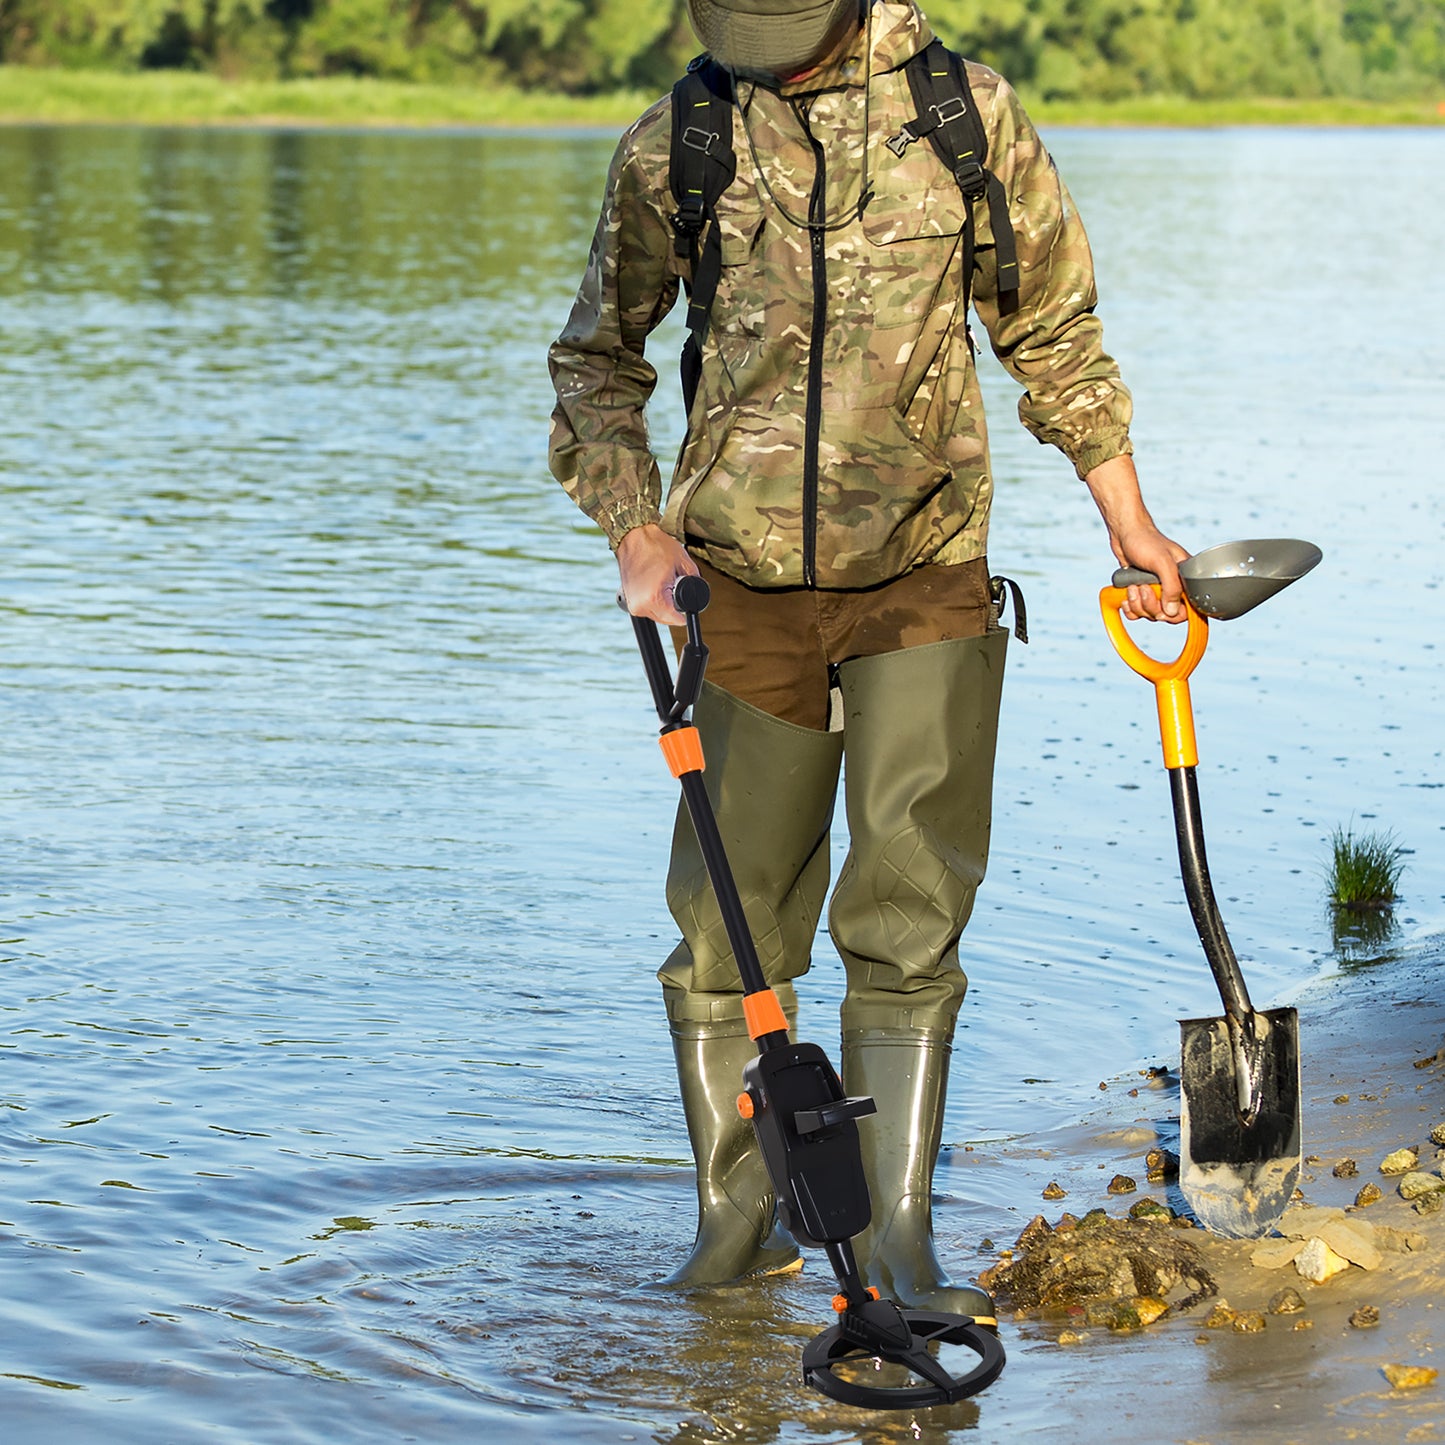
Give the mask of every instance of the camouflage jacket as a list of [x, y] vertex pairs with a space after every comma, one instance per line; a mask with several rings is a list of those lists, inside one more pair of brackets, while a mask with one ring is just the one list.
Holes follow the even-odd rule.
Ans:
[[[644, 356], [645, 339], [673, 306], [687, 262], [674, 254], [669, 185], [670, 97], [653, 106], [624, 134], [614, 158], [587, 269], [569, 321], [549, 354], [558, 399], [552, 422], [551, 466], [555, 476], [615, 545], [630, 528], [657, 521], [712, 565], [754, 587], [868, 588], [924, 562], [957, 563], [983, 555], [992, 493], [985, 424], [961, 292], [963, 201], [957, 185], [926, 141], [896, 157], [884, 143], [917, 114], [902, 65], [933, 36], [916, 5], [879, 0], [852, 53], [823, 72], [775, 90], [739, 79], [733, 126], [738, 175], [717, 205], [723, 264], [695, 403], [664, 507], [643, 414], [657, 376]], [[994, 72], [970, 62], [967, 74], [988, 134], [988, 165], [1006, 189], [1020, 263], [1020, 305], [1012, 315], [999, 316], [987, 206], [979, 204], [973, 302], [998, 357], [1025, 388], [1018, 411], [1032, 434], [1064, 451], [1080, 474], [1129, 449], [1130, 398], [1102, 345], [1090, 251], [1080, 220], [1044, 146], [1008, 85]], [[815, 507], [805, 516], [803, 467], [810, 360], [822, 368]], [[816, 173], [814, 145], [823, 165], [826, 230], [815, 262], [807, 222]], [[825, 296], [826, 329], [812, 345], [814, 305]]]

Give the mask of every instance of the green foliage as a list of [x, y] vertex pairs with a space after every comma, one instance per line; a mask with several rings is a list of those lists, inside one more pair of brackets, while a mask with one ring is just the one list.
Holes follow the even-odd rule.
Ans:
[[447, 0], [410, 0], [405, 5], [394, 0], [323, 0], [294, 27], [294, 44], [288, 56], [288, 68], [298, 74], [315, 76], [346, 75], [417, 81], [443, 81], [475, 65], [483, 53], [482, 37], [458, 7]]
[[[59, 123], [76, 122], [168, 126], [247, 121], [290, 121], [301, 125], [392, 126], [465, 125], [594, 126], [620, 132], [654, 97], [647, 92], [616, 91], [581, 97], [541, 91], [523, 92], [507, 85], [470, 83], [439, 85], [348, 76], [300, 79], [227, 79], [197, 70], [151, 69], [138, 72], [0, 66], [0, 117]], [[1397, 123], [1412, 118], [1383, 113], [1383, 118]]]
[[1396, 900], [1398, 885], [1404, 870], [1406, 853], [1393, 834], [1368, 833], [1356, 839], [1352, 827], [1334, 829], [1330, 840], [1331, 856], [1326, 875], [1331, 901], [1339, 907], [1354, 910], [1389, 908]]
[[1201, 99], [1256, 95], [1386, 97], [1438, 93], [1445, 85], [1445, 0], [931, 0], [927, 10], [943, 38], [1001, 70], [1020, 88], [1046, 99], [1114, 99], [1143, 94], [1169, 94]]
[[[563, 93], [589, 94], [630, 87], [661, 93], [696, 47], [682, 0], [0, 0], [0, 62], [68, 67], [194, 69], [238, 78], [350, 76], [433, 82], [474, 79]], [[1385, 98], [1436, 95], [1445, 90], [1445, 0], [928, 0], [924, 7], [945, 40], [1002, 71], [1033, 99], [1107, 102], [1154, 94], [1206, 99], [1253, 96]]]
[[162, 64], [199, 67], [205, 62], [203, 46], [228, 30], [265, 24], [264, 0], [0, 0], [0, 60], [83, 67], [90, 66], [133, 67], [148, 64], [148, 56]]

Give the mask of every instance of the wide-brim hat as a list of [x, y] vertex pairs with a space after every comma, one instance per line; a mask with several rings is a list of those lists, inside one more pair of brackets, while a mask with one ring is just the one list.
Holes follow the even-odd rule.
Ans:
[[716, 61], [732, 70], [786, 73], [822, 59], [832, 38], [838, 34], [846, 14], [861, 14], [860, 0], [688, 0], [689, 17], [697, 36]]

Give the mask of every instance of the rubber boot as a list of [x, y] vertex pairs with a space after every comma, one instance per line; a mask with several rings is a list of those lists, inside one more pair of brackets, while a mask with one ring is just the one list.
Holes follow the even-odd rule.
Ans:
[[[743, 1023], [741, 983], [689, 816], [680, 809], [668, 879], [668, 903], [684, 939], [659, 972], [672, 1033], [687, 1124], [697, 1169], [699, 1224], [690, 1257], [661, 1283], [681, 1287], [703, 1287], [802, 1267], [797, 1247], [775, 1224], [774, 1196], [751, 1124], [736, 1114], [743, 1067], [758, 1052]], [[716, 687], [705, 685], [692, 717], [701, 732], [706, 764], [704, 777], [764, 973], [791, 1020], [797, 1012], [791, 980], [807, 970], [828, 881], [828, 839], [842, 751], [842, 735], [803, 728], [777, 719]]]
[[696, 1165], [698, 1216], [697, 1234], [688, 1260], [659, 1283], [679, 1288], [717, 1286], [753, 1276], [786, 1273], [803, 1267], [798, 1247], [776, 1223], [775, 1194], [757, 1145], [752, 1123], [739, 1117], [736, 1106], [745, 1064], [758, 1053], [740, 1017], [724, 1023], [672, 1022], [671, 1029], [686, 1122]]
[[850, 1094], [872, 1093], [879, 1113], [859, 1124], [874, 1221], [854, 1244], [867, 1280], [905, 1305], [993, 1319], [993, 1304], [982, 1290], [952, 1285], [938, 1262], [932, 1239], [931, 1189], [943, 1118], [950, 1040], [967, 984], [957, 949], [987, 862], [997, 724], [1007, 633], [997, 628], [983, 637], [943, 642], [845, 663], [838, 672], [844, 703], [845, 789], [851, 848], [830, 907], [829, 928], [844, 962], [848, 984], [842, 1011], [844, 1086]]
[[872, 1095], [879, 1113], [858, 1126], [874, 1215], [867, 1230], [852, 1242], [865, 1280], [904, 1306], [967, 1315], [988, 1326], [996, 1325], [994, 1302], [983, 1289], [951, 1282], [936, 1255], [932, 1227], [932, 1179], [940, 1143], [951, 1045], [946, 1035], [910, 1029], [866, 1029], [844, 1034], [841, 1073], [848, 1095]]

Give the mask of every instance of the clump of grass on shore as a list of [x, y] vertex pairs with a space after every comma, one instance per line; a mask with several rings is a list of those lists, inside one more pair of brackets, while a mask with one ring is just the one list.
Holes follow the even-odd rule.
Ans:
[[1369, 833], [1356, 837], [1353, 828], [1336, 827], [1330, 838], [1331, 858], [1326, 875], [1332, 903], [1337, 907], [1353, 911], [1389, 909], [1398, 899], [1398, 884], [1404, 870], [1406, 850], [1400, 845], [1393, 833]]

